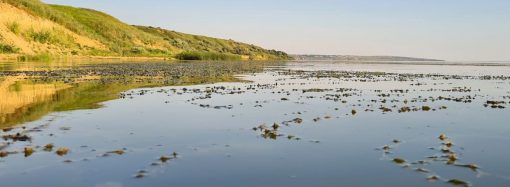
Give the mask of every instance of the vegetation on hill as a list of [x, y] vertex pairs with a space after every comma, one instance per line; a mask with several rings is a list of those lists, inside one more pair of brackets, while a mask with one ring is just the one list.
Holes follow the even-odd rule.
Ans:
[[187, 54], [185, 56], [191, 55], [190, 50], [194, 54], [199, 54], [196, 52], [202, 52], [201, 56], [210, 56], [215, 53], [225, 54], [228, 56], [232, 56], [228, 54], [240, 55], [242, 57], [256, 60], [261, 59], [286, 59], [290, 57], [285, 53], [280, 51], [263, 49], [263, 48], [234, 41], [214, 38], [203, 36], [194, 35], [171, 31], [159, 28], [140, 26], [135, 26], [145, 32], [161, 37], [170, 44], [172, 48], [181, 49]]
[[3, 0], [0, 4], [0, 39], [0, 54], [13, 54], [33, 56], [116, 56], [139, 57], [158, 57], [175, 58], [187, 60], [238, 60], [242, 59], [259, 60], [265, 60], [288, 59], [289, 57], [286, 53], [273, 50], [268, 50], [252, 45], [234, 41], [181, 33], [153, 27], [128, 25], [109, 15], [95, 10], [58, 5], [51, 5], [43, 3], [38, 0]]

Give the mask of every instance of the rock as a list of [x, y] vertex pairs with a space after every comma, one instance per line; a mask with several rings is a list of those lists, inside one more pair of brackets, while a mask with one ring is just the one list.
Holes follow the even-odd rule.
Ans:
[[112, 151], [106, 153], [111, 153], [119, 155], [122, 155], [126, 152], [123, 150], [116, 150]]
[[161, 156], [159, 160], [162, 162], [166, 162], [172, 158], [168, 156], [163, 155], [165, 156]]
[[293, 120], [294, 122], [299, 124], [303, 122], [304, 121], [300, 118], [296, 118]]
[[0, 151], [0, 158], [3, 158], [8, 156], [10, 154], [6, 151]]
[[394, 158], [393, 161], [394, 163], [401, 164], [405, 163], [407, 162], [403, 159], [399, 158]]
[[64, 156], [64, 155], [68, 154], [69, 150], [68, 148], [62, 147], [60, 148], [58, 148], [56, 152], [56, 154], [60, 156]]
[[423, 168], [417, 168], [416, 171], [419, 172], [425, 173], [429, 173], [429, 171]]
[[278, 129], [280, 126], [276, 123], [274, 123], [272, 127], [274, 130], [278, 130]]
[[447, 139], [447, 136], [445, 134], [441, 134], [439, 137], [439, 139], [443, 141]]
[[145, 174], [143, 173], [138, 173], [136, 174], [135, 174], [134, 178], [140, 179], [145, 177]]
[[479, 166], [475, 164], [457, 164], [456, 166], [468, 168], [472, 170], [476, 170], [475, 171], [480, 168], [479, 167]]
[[446, 182], [454, 185], [459, 186], [469, 187], [471, 185], [467, 182], [459, 179], [452, 179], [450, 180], [449, 180]]
[[48, 144], [44, 146], [44, 150], [50, 152], [51, 152], [54, 146], [53, 144]]
[[29, 147], [25, 147], [24, 149], [24, 153], [25, 157], [27, 157], [31, 156], [34, 152], [33, 148]]
[[425, 111], [429, 111], [432, 109], [428, 106], [422, 106], [422, 110]]
[[434, 175], [427, 177], [427, 180], [434, 181], [439, 180], [439, 177]]
[[458, 160], [457, 155], [453, 153], [448, 156], [449, 162], [454, 162]]

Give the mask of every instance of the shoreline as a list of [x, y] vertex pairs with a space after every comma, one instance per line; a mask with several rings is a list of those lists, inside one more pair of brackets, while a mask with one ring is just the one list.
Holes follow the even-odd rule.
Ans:
[[[169, 57], [138, 57], [132, 56], [134, 57], [124, 56], [57, 56], [49, 56], [49, 59], [31, 59], [32, 56], [13, 54], [15, 55], [11, 55], [1, 54], [0, 57], [0, 62], [19, 62], [32, 61], [36, 62], [41, 61], [66, 61], [70, 60], [74, 61], [87, 60], [133, 60], [137, 61], [154, 60], [158, 60], [171, 61], [176, 60], [176, 59]], [[19, 59], [22, 58], [27, 58], [23, 60]], [[34, 56], [32, 57], [36, 57], [38, 56]]]
[[70, 61], [74, 62], [85, 61], [109, 61], [107, 60], [116, 61], [131, 61], [136, 62], [149, 61], [151, 62], [156, 61], [175, 62], [179, 62], [194, 61], [198, 62], [202, 61], [217, 62], [238, 61], [245, 62], [265, 62], [288, 61], [294, 61], [291, 59], [281, 59], [277, 60], [273, 59], [256, 59], [252, 60], [243, 58], [239, 60], [182, 60], [171, 57], [163, 57], [139, 56], [57, 56], [48, 56], [45, 58], [37, 58], [37, 56], [31, 56], [15, 54], [0, 54], [0, 62], [61, 62]]
[[290, 60], [290, 62], [303, 63], [333, 63], [356, 64], [386, 64], [407, 65], [434, 65], [457, 66], [510, 66], [510, 61], [359, 61], [331, 60]]

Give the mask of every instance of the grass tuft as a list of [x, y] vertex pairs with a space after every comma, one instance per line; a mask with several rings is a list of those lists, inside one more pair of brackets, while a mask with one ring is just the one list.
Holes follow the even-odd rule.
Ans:
[[0, 45], [0, 54], [8, 54], [17, 53], [19, 50], [19, 48], [17, 48], [11, 45], [1, 44]]
[[15, 34], [19, 34], [21, 32], [20, 30], [20, 26], [18, 22], [10, 22], [6, 24], [6, 25], [9, 30], [10, 31]]

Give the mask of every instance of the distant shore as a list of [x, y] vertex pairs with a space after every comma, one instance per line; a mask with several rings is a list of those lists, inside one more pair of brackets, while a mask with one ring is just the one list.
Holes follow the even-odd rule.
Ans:
[[299, 54], [295, 54], [293, 55], [289, 55], [296, 60], [317, 60], [338, 61], [387, 61], [391, 62], [400, 61], [434, 61], [438, 62], [443, 60], [427, 58], [405, 57], [399, 56], [368, 56], [346, 55], [325, 55]]

